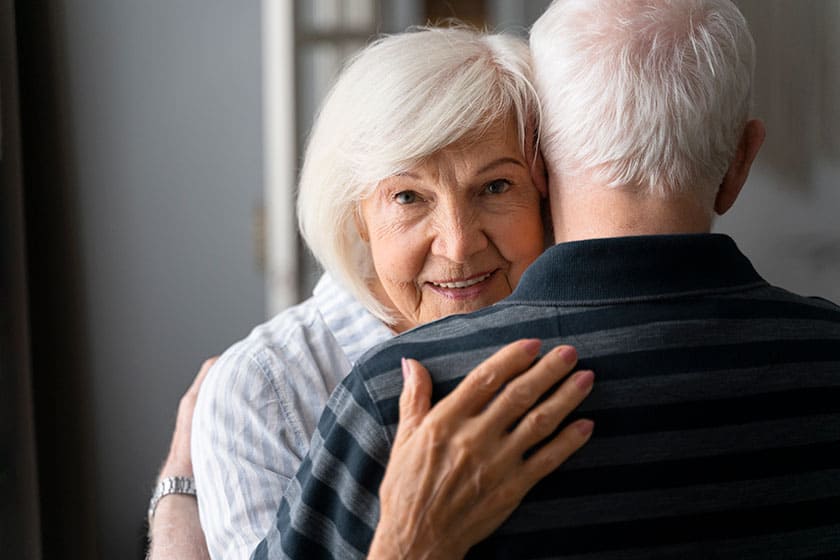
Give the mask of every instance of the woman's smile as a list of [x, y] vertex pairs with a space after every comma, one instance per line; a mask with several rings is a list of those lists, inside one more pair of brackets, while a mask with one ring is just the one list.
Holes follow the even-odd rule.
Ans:
[[469, 299], [479, 296], [484, 290], [488, 288], [498, 269], [488, 272], [461, 279], [453, 279], [445, 281], [435, 282], [430, 281], [425, 283], [432, 290], [444, 297], [455, 299]]

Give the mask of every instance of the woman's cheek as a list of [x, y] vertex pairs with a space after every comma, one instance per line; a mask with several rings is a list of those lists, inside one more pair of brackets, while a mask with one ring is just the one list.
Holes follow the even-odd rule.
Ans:
[[422, 258], [418, 255], [417, 247], [412, 241], [412, 236], [397, 228], [390, 228], [379, 233], [377, 248], [373, 251], [374, 265], [380, 278], [390, 283], [412, 283], [422, 266]]

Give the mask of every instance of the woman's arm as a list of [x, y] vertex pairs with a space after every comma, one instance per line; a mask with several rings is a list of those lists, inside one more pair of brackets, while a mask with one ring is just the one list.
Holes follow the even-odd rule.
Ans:
[[[169, 494], [161, 498], [157, 503], [149, 520], [149, 530], [150, 548], [148, 556], [149, 560], [204, 560], [209, 559], [205, 538], [199, 520], [198, 508], [195, 496], [180, 494]], [[194, 477], [190, 450], [193, 413], [200, 387], [206, 375], [217, 358], [212, 358], [204, 362], [197, 376], [179, 403], [175, 429], [169, 453], [160, 471], [158, 481], [173, 477]]]

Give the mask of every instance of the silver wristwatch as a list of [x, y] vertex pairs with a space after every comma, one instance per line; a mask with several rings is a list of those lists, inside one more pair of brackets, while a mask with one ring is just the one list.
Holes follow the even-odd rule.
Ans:
[[165, 496], [171, 494], [184, 494], [196, 496], [195, 480], [191, 477], [177, 476], [175, 477], [167, 477], [160, 480], [156, 487], [149, 503], [148, 516], [149, 525], [151, 526], [155, 510], [160, 500]]

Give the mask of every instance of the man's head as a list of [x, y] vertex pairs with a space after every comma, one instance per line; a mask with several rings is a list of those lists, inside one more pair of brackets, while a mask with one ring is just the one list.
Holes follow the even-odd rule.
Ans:
[[[639, 223], [640, 215], [623, 224], [627, 234], [668, 232], [680, 226], [681, 214], [693, 213], [683, 227], [688, 230], [709, 229], [713, 210], [723, 213], [735, 200], [763, 137], [763, 126], [749, 119], [755, 47], [743, 16], [730, 0], [556, 0], [533, 26], [531, 37], [537, 86], [543, 104], [542, 145], [551, 180], [553, 212], [578, 203], [588, 189], [599, 198], [584, 205], [600, 207], [621, 199], [621, 212], [640, 204], [650, 218], [678, 222], [664, 227]], [[650, 215], [651, 208], [666, 205], [670, 217]], [[562, 223], [558, 235], [568, 228]]]

